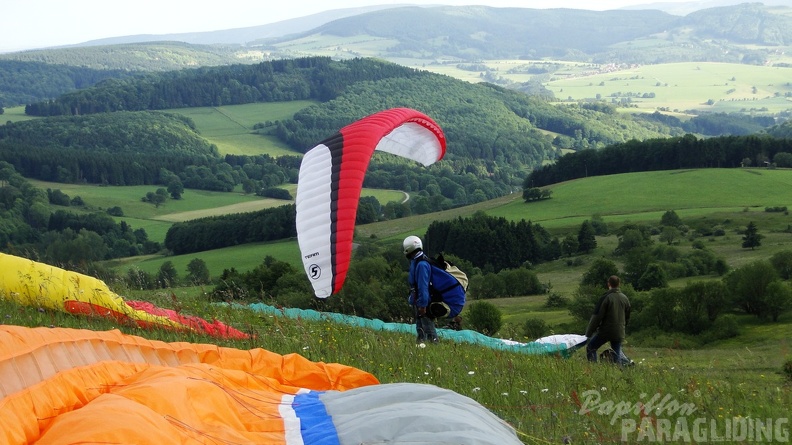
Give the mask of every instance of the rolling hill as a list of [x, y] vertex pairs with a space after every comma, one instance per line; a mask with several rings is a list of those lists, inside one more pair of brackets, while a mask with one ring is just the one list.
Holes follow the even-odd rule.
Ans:
[[[341, 59], [357, 57], [374, 57], [478, 82], [483, 80], [528, 92], [548, 92], [538, 87], [555, 77], [565, 77], [570, 63], [586, 64], [573, 70], [575, 76], [619, 70], [633, 65], [688, 62], [713, 62], [788, 67], [792, 30], [792, 10], [787, 6], [766, 6], [755, 3], [702, 9], [680, 17], [657, 9], [598, 11], [551, 9], [468, 7], [397, 7], [345, 10], [319, 17], [308, 17], [291, 25], [289, 34], [273, 30], [276, 25], [185, 35], [143, 36], [89, 42], [83, 46], [47, 49], [0, 54], [0, 106], [17, 105], [28, 97], [50, 99], [57, 94], [86, 86], [70, 80], [58, 84], [59, 91], [42, 87], [52, 82], [53, 71], [64, 65], [99, 71], [91, 85], [107, 75], [104, 70], [123, 70], [126, 74], [147, 71], [164, 71], [206, 66], [259, 63], [268, 60], [320, 55]], [[33, 65], [22, 67], [28, 72], [24, 79], [15, 76], [8, 62], [53, 65], [48, 69]], [[508, 61], [512, 66], [493, 66], [495, 61]], [[527, 63], [540, 61], [554, 64], [534, 65]]]

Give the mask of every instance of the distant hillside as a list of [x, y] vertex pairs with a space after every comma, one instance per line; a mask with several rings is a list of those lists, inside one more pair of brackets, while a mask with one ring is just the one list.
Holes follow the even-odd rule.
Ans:
[[217, 66], [238, 63], [257, 63], [264, 59], [261, 52], [253, 52], [248, 48], [243, 48], [238, 45], [196, 45], [175, 41], [159, 41], [142, 43], [128, 43], [112, 45], [83, 46], [26, 51], [16, 53], [0, 54], [0, 68], [5, 61], [29, 62], [72, 66], [98, 70], [149, 71], [166, 71], [204, 66]]
[[302, 32], [318, 27], [328, 22], [342, 18], [379, 10], [401, 6], [396, 4], [390, 5], [378, 5], [350, 8], [334, 9], [301, 17], [257, 26], [213, 31], [150, 35], [140, 35], [113, 37], [85, 42], [74, 46], [85, 47], [161, 41], [175, 41], [201, 45], [225, 44], [234, 45], [246, 45], [255, 40], [279, 37]]
[[695, 12], [688, 15], [680, 21], [678, 28], [689, 27], [694, 29], [698, 37], [728, 40], [737, 43], [779, 46], [787, 46], [792, 45], [792, 10], [788, 7], [767, 7], [759, 3], [747, 3], [736, 6], [716, 8]]
[[550, 57], [564, 58], [599, 52], [612, 44], [633, 39], [664, 30], [679, 18], [659, 11], [595, 11], [564, 9], [495, 8], [479, 6], [425, 8], [407, 7], [369, 13], [334, 21], [311, 31], [313, 35], [332, 35], [346, 37], [364, 34], [400, 42], [382, 52], [388, 57], [417, 57], [422, 58], [455, 57], [467, 60], [507, 58], [517, 59]]
[[[788, 6], [765, 6], [754, 3], [700, 10], [682, 17], [658, 10], [628, 10], [594, 11], [567, 9], [496, 8], [476, 6], [452, 7], [375, 7], [332, 11], [298, 20], [290, 27], [277, 28], [276, 24], [232, 30], [161, 36], [135, 36], [90, 42], [83, 46], [0, 54], [0, 107], [53, 98], [59, 94], [96, 83], [63, 82], [56, 79], [61, 73], [47, 70], [48, 65], [71, 66], [89, 70], [116, 70], [120, 73], [144, 71], [167, 71], [198, 67], [259, 63], [263, 61], [312, 56], [326, 56], [338, 59], [373, 57], [418, 66], [425, 64], [455, 64], [486, 81], [506, 85], [498, 81], [498, 74], [480, 66], [482, 61], [504, 59], [548, 60], [618, 66], [704, 61], [766, 65], [772, 60], [786, 57], [778, 66], [790, 66], [788, 59], [792, 45], [792, 9]], [[548, 81], [553, 72], [546, 70], [546, 74], [508, 87], [535, 94], [549, 95], [540, 83]], [[19, 77], [7, 62], [43, 63]], [[174, 41], [166, 41], [92, 46], [96, 44], [148, 40], [154, 38], [213, 43], [198, 45]], [[94, 73], [87, 78], [100, 79], [116, 74]], [[318, 27], [307, 29], [310, 23], [321, 23]]]
[[351, 53], [359, 52], [374, 53], [385, 58], [458, 59], [468, 61], [487, 59], [525, 59], [550, 58], [567, 60], [624, 63], [657, 63], [694, 60], [739, 63], [762, 63], [763, 55], [792, 44], [792, 8], [780, 6], [770, 7], [759, 4], [744, 4], [701, 10], [681, 18], [658, 10], [627, 10], [595, 11], [563, 9], [496, 8], [479, 6], [419, 8], [406, 7], [368, 13], [337, 20], [305, 33], [268, 41], [273, 50], [300, 46], [299, 42], [306, 39], [331, 42], [336, 38], [349, 40], [356, 35], [361, 42], [344, 44]]

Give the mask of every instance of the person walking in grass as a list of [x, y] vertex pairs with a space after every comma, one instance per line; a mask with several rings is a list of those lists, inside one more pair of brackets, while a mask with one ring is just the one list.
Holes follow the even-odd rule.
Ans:
[[612, 360], [621, 365], [628, 365], [633, 363], [622, 353], [622, 345], [626, 337], [625, 330], [630, 318], [631, 307], [629, 299], [620, 291], [620, 278], [614, 274], [607, 281], [608, 291], [599, 299], [588, 325], [585, 335], [589, 339], [586, 348], [587, 359], [592, 362], [597, 362], [597, 350], [606, 343], [610, 343], [613, 354]]

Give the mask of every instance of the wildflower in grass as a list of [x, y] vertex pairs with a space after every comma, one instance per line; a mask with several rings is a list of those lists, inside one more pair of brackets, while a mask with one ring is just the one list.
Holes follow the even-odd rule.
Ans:
[[476, 392], [480, 391], [480, 387], [475, 387], [471, 390], [474, 392]]
[[545, 388], [540, 391], [543, 393], [545, 393], [549, 391], [549, 389], [547, 388]]
[[469, 370], [468, 375], [474, 375], [475, 373], [474, 371], [470, 371]]
[[520, 390], [520, 394], [523, 395], [527, 395], [527, 391], [523, 390]]
[[500, 395], [504, 396], [508, 396], [509, 395], [508, 392], [505, 392]]

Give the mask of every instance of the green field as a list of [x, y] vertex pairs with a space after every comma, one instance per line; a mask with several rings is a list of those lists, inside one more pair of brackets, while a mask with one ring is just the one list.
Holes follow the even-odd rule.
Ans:
[[762, 211], [764, 207], [787, 206], [792, 207], [792, 170], [746, 169], [702, 169], [635, 173], [587, 178], [550, 186], [552, 199], [526, 204], [521, 200], [514, 200], [488, 213], [514, 220], [524, 219], [536, 222], [548, 228], [576, 226], [594, 214], [601, 214], [607, 223], [641, 220], [658, 221], [660, 217], [666, 210], [674, 210], [683, 218], [701, 217], [712, 213], [741, 211], [745, 208]]
[[[623, 423], [648, 421], [643, 429], [661, 427], [660, 422], [670, 422], [671, 428], [682, 421], [690, 428], [694, 422], [706, 422], [705, 435], [696, 443], [707, 443], [716, 433], [723, 437], [727, 422], [738, 422], [747, 418], [782, 422], [787, 419], [792, 399], [792, 381], [781, 372], [784, 362], [790, 359], [788, 318], [756, 338], [761, 339], [750, 344], [734, 344], [694, 350], [626, 346], [626, 352], [638, 365], [623, 369], [604, 364], [589, 364], [580, 350], [567, 359], [549, 356], [535, 356], [496, 350], [470, 344], [445, 341], [431, 347], [416, 348], [413, 335], [351, 327], [330, 322], [262, 315], [244, 308], [209, 304], [202, 288], [178, 288], [159, 291], [128, 292], [129, 298], [143, 299], [164, 307], [178, 306], [181, 313], [224, 322], [253, 334], [256, 338], [248, 340], [223, 339], [196, 334], [126, 326], [113, 320], [78, 316], [16, 304], [0, 298], [0, 309], [5, 324], [35, 327], [62, 327], [102, 331], [112, 329], [154, 340], [210, 344], [241, 349], [261, 348], [279, 354], [298, 354], [314, 362], [339, 363], [369, 372], [382, 384], [404, 382], [439, 386], [472, 398], [515, 429], [524, 444], [596, 444], [621, 442], [636, 443], [640, 433], [634, 428], [622, 429]], [[629, 409], [622, 413], [615, 412], [616, 404], [625, 403], [632, 407], [648, 403], [654, 396], [662, 408], [645, 412]], [[682, 440], [670, 440], [672, 428], [663, 443], [686, 443]], [[775, 435], [773, 442], [784, 442], [788, 436]], [[788, 434], [789, 424], [783, 424], [779, 432]], [[745, 441], [716, 440], [723, 443], [749, 443]], [[678, 407], [683, 404], [691, 409], [679, 413]]]
[[[712, 112], [777, 113], [792, 108], [792, 69], [784, 67], [708, 62], [688, 62], [633, 66], [615, 66], [586, 63], [548, 60], [486, 60], [479, 63], [487, 66], [489, 71], [510, 82], [521, 83], [531, 81], [536, 75], [525, 73], [529, 68], [542, 69], [553, 67], [552, 72], [542, 75], [550, 80], [542, 80], [542, 84], [555, 94], [556, 99], [563, 101], [602, 100], [609, 103], [629, 97], [630, 105], [626, 112], [653, 112], [659, 109], [670, 112], [708, 111]], [[427, 63], [423, 60], [399, 60], [403, 65], [426, 70], [474, 83], [482, 82], [482, 72], [460, 69], [456, 63]]]
[[17, 122], [26, 120], [35, 119], [35, 117], [25, 115], [25, 106], [18, 106], [14, 107], [5, 108], [3, 114], [0, 115], [0, 121], [4, 124], [8, 122]]
[[[469, 216], [478, 211], [516, 221], [523, 219], [537, 223], [557, 235], [577, 230], [582, 222], [597, 214], [614, 229], [625, 223], [658, 224], [663, 213], [672, 209], [690, 225], [717, 223], [722, 225], [727, 232], [725, 236], [706, 239], [708, 247], [734, 267], [762, 258], [766, 258], [778, 251], [792, 248], [792, 234], [784, 231], [792, 222], [792, 217], [783, 213], [765, 212], [765, 207], [792, 206], [792, 170], [729, 169], [650, 172], [587, 178], [550, 186], [553, 193], [550, 200], [527, 204], [516, 194], [474, 205], [426, 215], [422, 215], [356, 226], [356, 240], [371, 240], [397, 249], [405, 235], [422, 234], [433, 221]], [[187, 263], [196, 256], [205, 259], [213, 276], [218, 276], [230, 263], [239, 270], [250, 270], [268, 255], [288, 262], [298, 269], [302, 268], [296, 240], [282, 242], [240, 246], [197, 254], [172, 257], [160, 256], [128, 259], [118, 266], [122, 269], [134, 266], [150, 273], [156, 272], [164, 261], [173, 261], [179, 273], [185, 273]], [[550, 283], [558, 294], [569, 297], [593, 258], [600, 256], [610, 257], [617, 244], [616, 235], [598, 237], [598, 249], [577, 265], [569, 266], [564, 259], [535, 266], [541, 283]], [[750, 221], [755, 221], [765, 238], [759, 250], [742, 249], [739, 233]], [[506, 312], [505, 320], [519, 324], [528, 316], [524, 310]], [[562, 311], [556, 314], [544, 314], [560, 321], [569, 317]], [[678, 245], [682, 250], [693, 249], [688, 239]], [[513, 305], [517, 301], [495, 300], [496, 305]], [[681, 280], [674, 286], [683, 286], [686, 280]]]
[[[785, 96], [792, 93], [792, 72], [789, 68], [738, 64], [685, 62], [640, 66], [606, 72], [578, 73], [571, 70], [567, 73], [555, 73], [553, 80], [545, 84], [559, 100], [582, 100], [600, 98], [608, 103], [632, 93], [631, 104], [639, 110], [652, 111], [662, 108], [672, 111], [683, 111], [692, 110], [722, 112], [756, 112], [775, 113], [788, 110], [792, 105], [790, 98]], [[654, 97], [642, 97], [652, 93]]]
[[221, 154], [251, 155], [268, 154], [272, 156], [295, 155], [300, 155], [275, 137], [256, 134], [253, 127], [257, 124], [262, 124], [268, 121], [274, 121], [291, 118], [297, 111], [317, 103], [312, 101], [291, 101], [272, 103], [258, 103], [228, 106], [169, 109], [165, 111], [183, 115], [191, 118], [204, 138], [217, 146]]

